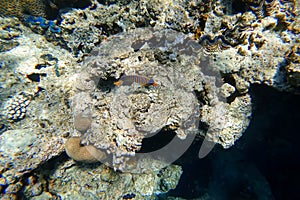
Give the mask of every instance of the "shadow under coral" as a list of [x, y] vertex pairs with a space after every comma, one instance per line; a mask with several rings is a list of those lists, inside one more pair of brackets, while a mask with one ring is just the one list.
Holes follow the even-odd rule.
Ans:
[[280, 92], [267, 86], [255, 85], [251, 89], [251, 93], [253, 105], [253, 111], [252, 120], [248, 128], [241, 139], [236, 142], [236, 145], [229, 149], [225, 150], [218, 146], [206, 157], [200, 160], [197, 156], [201, 143], [195, 142], [189, 149], [175, 164], [179, 164], [183, 166], [183, 174], [176, 189], [164, 195], [160, 195], [160, 199], [164, 199], [168, 196], [172, 196], [181, 197], [185, 199], [192, 199], [206, 197], [223, 200], [232, 199], [300, 199], [300, 195], [298, 191], [298, 182], [300, 178], [300, 158], [298, 144], [300, 137], [298, 124], [300, 120], [300, 96], [284, 92]]

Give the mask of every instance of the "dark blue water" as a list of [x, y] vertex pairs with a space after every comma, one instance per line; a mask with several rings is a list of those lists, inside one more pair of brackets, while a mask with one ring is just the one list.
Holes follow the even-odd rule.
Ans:
[[167, 196], [178, 196], [187, 199], [199, 199], [205, 195], [217, 200], [242, 199], [250, 200], [259, 199], [300, 199], [300, 169], [300, 157], [299, 153], [300, 131], [300, 96], [284, 92], [280, 92], [267, 86], [255, 85], [251, 87], [251, 93], [253, 105], [253, 113], [250, 125], [240, 140], [238, 140], [235, 146], [227, 150], [222, 149], [220, 146], [216, 146], [212, 152], [206, 157], [200, 160], [197, 156], [201, 143], [195, 143], [176, 163], [182, 165], [184, 171], [177, 188], [171, 191], [166, 195], [159, 196], [162, 199]]

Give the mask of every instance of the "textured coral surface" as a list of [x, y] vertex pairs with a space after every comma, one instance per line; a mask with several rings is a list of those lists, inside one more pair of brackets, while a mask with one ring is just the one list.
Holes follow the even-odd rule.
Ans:
[[[203, 54], [202, 47], [188, 36], [173, 30], [136, 29], [123, 34], [115, 35], [113, 39], [109, 40], [93, 50], [92, 55], [85, 60], [83, 70], [78, 76], [73, 104], [75, 118], [79, 115], [91, 116], [91, 127], [82, 134], [78, 133], [83, 139], [82, 144], [92, 144], [96, 147], [105, 151], [113, 156], [112, 167], [122, 170], [126, 165], [127, 156], [132, 156], [141, 148], [143, 138], [158, 133], [162, 130], [174, 131], [178, 138], [184, 139], [189, 135], [199, 135], [198, 130], [199, 120], [207, 126], [207, 138], [222, 145], [226, 148], [232, 146], [248, 125], [251, 112], [251, 101], [248, 95], [239, 96], [231, 103], [226, 103], [226, 98], [221, 95], [221, 90], [218, 86], [218, 82], [222, 81], [221, 73], [209, 71], [215, 67], [209, 59]], [[160, 85], [156, 87], [144, 87], [137, 84], [128, 86], [114, 87], [109, 80], [120, 78], [120, 74], [130, 75], [135, 74], [145, 75], [153, 78]], [[197, 97], [197, 93], [204, 93]]]
[[48, 17], [47, 16], [46, 12], [49, 5], [49, 3], [47, 7], [47, 1], [45, 0], [1, 0], [0, 3], [0, 14], [6, 16], [24, 17], [24, 15], [32, 15], [37, 16]]
[[[118, 199], [134, 195], [139, 199], [155, 199], [156, 194], [164, 193], [176, 187], [182, 170], [179, 166], [173, 165], [167, 166], [163, 159], [139, 156], [148, 137], [158, 134], [163, 137], [174, 137], [177, 145], [197, 139], [201, 141], [205, 138], [225, 148], [235, 145], [250, 123], [252, 109], [249, 89], [254, 84], [264, 84], [280, 90], [300, 94], [299, 33], [299, 1], [266, 0], [252, 1], [213, 1], [182, 0], [166, 1], [151, 0], [131, 1], [100, 1], [92, 0], [88, 7], [63, 10], [56, 23], [62, 32], [56, 33], [46, 30], [39, 24], [27, 27], [16, 18], [0, 18], [0, 68], [1, 72], [0, 103], [0, 156], [0, 186], [1, 198], [11, 199], [21, 197], [47, 199], [55, 198], [70, 199], [113, 199], [114, 195]], [[47, 11], [57, 5], [64, 7], [70, 6], [78, 1], [9, 0], [0, 2], [0, 15], [22, 17], [28, 14], [47, 18]], [[76, 160], [85, 159], [85, 150], [90, 147], [103, 155], [104, 162], [113, 168], [124, 172], [115, 171], [100, 164], [84, 165], [67, 158], [64, 149], [65, 143], [77, 137], [76, 144], [80, 148], [68, 154]], [[144, 87], [137, 84], [117, 87], [113, 84], [123, 75], [142, 75], [153, 79], [160, 85], [156, 87]], [[167, 149], [172, 158], [174, 151], [179, 149]], [[156, 141], [153, 146], [158, 145], [162, 141]], [[135, 170], [141, 174], [130, 173]]]

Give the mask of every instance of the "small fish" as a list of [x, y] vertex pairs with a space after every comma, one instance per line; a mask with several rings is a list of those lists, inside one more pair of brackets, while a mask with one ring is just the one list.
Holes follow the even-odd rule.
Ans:
[[123, 196], [122, 198], [127, 200], [134, 199], [136, 196], [137, 195], [133, 193], [129, 193], [124, 195]]
[[150, 86], [150, 85], [154, 86], [158, 86], [158, 82], [157, 84], [152, 78], [148, 78], [143, 76], [137, 75], [127, 75], [129, 76], [124, 75], [116, 82], [113, 83], [117, 86], [125, 85], [128, 86], [134, 84], [132, 83], [137, 83], [143, 86]]

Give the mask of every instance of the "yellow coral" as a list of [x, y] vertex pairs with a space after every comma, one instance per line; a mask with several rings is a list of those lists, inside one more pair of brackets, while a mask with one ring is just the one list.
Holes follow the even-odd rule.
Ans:
[[40, 16], [46, 18], [47, 16], [47, 12], [50, 8], [50, 6], [48, 0], [0, 0], [0, 15], [5, 16], [13, 16], [23, 18], [27, 13], [27, 15]]

